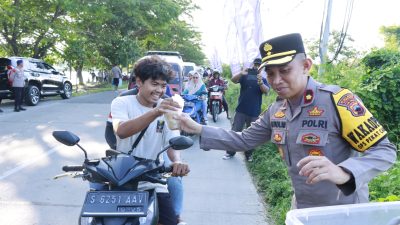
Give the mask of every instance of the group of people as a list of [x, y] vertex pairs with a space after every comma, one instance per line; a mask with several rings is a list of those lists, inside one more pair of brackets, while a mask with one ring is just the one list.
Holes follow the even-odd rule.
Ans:
[[207, 124], [208, 118], [207, 120], [208, 102], [208, 88], [212, 87], [213, 85], [217, 85], [223, 88], [223, 92], [222, 101], [223, 108], [226, 113], [228, 119], [230, 119], [228, 105], [225, 98], [224, 94], [227, 87], [226, 83], [221, 77], [220, 71], [215, 69], [212, 73], [212, 76], [206, 79], [206, 84], [204, 83], [203, 78], [198, 71], [190, 71], [188, 74], [188, 80], [184, 86], [184, 91], [181, 93], [184, 94], [196, 95], [202, 99], [201, 106], [205, 125]]
[[[11, 65], [7, 66], [7, 73], [8, 79], [11, 83], [13, 89], [14, 95], [14, 112], [17, 112], [24, 111], [27, 109], [22, 107], [22, 106], [24, 95], [25, 78], [26, 79], [24, 72], [24, 67], [22, 58], [21, 60], [17, 60], [17, 65], [14, 69]], [[0, 114], [4, 111], [0, 109]], [[3, 99], [0, 99], [0, 105], [2, 100]]]
[[[240, 95], [233, 122], [232, 130], [225, 129], [198, 124], [185, 114], [174, 118], [180, 122], [180, 130], [199, 135], [200, 148], [226, 150], [225, 159], [231, 158], [237, 151], [252, 152], [254, 148], [268, 141], [275, 144], [282, 159], [286, 164], [294, 189], [292, 208], [300, 208], [368, 202], [368, 182], [380, 173], [390, 168], [396, 160], [396, 148], [388, 139], [384, 129], [363, 104], [359, 98], [349, 90], [333, 85], [321, 84], [308, 75], [313, 63], [306, 55], [300, 34], [289, 34], [267, 40], [260, 45], [261, 59], [255, 59], [253, 68], [246, 69], [232, 77], [232, 81], [241, 85]], [[113, 128], [117, 137], [117, 150], [127, 152], [143, 130], [148, 129], [133, 153], [137, 157], [155, 160], [156, 155], [167, 143], [169, 139], [179, 135], [179, 130], [170, 130], [165, 124], [164, 113], [168, 111], [179, 111], [181, 106], [170, 98], [160, 99], [166, 92], [167, 82], [172, 73], [169, 65], [157, 56], [140, 59], [135, 65], [134, 71], [139, 92], [135, 97], [119, 97], [114, 99], [111, 106]], [[156, 186], [159, 192], [160, 212], [159, 224], [167, 225], [178, 224], [180, 216], [175, 213], [166, 187]], [[182, 162], [178, 151], [170, 149], [168, 155], [173, 167], [173, 176], [183, 176], [189, 173], [189, 166]], [[206, 87], [198, 73], [194, 71], [184, 93], [205, 95]], [[265, 112], [261, 113], [262, 96], [271, 89], [279, 95], [276, 100]], [[213, 73], [213, 83], [219, 83], [219, 73]], [[266, 79], [260, 75], [263, 69], [266, 73]], [[151, 187], [146, 185], [141, 188]]]

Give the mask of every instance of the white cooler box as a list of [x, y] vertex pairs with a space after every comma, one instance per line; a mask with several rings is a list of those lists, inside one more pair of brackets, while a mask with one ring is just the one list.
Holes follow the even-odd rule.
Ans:
[[400, 200], [395, 202], [379, 202], [358, 204], [344, 205], [298, 209], [292, 210], [287, 213], [285, 221], [287, 225], [400, 225]]

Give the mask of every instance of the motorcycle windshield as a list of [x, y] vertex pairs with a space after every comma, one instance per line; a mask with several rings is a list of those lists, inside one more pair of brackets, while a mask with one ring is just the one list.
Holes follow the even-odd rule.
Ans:
[[134, 157], [130, 155], [120, 154], [118, 156], [112, 157], [103, 158], [101, 163], [97, 166], [97, 172], [111, 182], [111, 183], [121, 185], [134, 180], [138, 178], [138, 177], [152, 169], [154, 164], [152, 160], [138, 160]]

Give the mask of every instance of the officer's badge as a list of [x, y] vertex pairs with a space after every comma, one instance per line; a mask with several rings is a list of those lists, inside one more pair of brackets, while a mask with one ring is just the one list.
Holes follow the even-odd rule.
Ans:
[[315, 144], [319, 144], [321, 139], [320, 138], [318, 135], [311, 133], [306, 133], [308, 134], [304, 134], [301, 138], [301, 140], [303, 143], [317, 145]]
[[264, 46], [264, 50], [265, 50], [267, 56], [271, 55], [273, 53], [269, 52], [272, 50], [272, 46], [270, 44], [266, 43]]
[[353, 116], [356, 117], [364, 116], [366, 111], [364, 107], [361, 104], [355, 97], [352, 93], [347, 93], [340, 98], [337, 104], [339, 106], [345, 107], [348, 111], [350, 111]]
[[321, 150], [319, 149], [310, 149], [309, 152], [309, 154], [307, 155], [312, 156], [323, 156], [323, 154]]
[[318, 106], [313, 106], [315, 107], [311, 110], [308, 110], [309, 117], [310, 116], [314, 116], [312, 117], [321, 116], [324, 112], [324, 110], [323, 109], [319, 109]]
[[285, 117], [285, 113], [281, 111], [279, 111], [275, 113], [274, 116], [276, 118], [281, 118]]
[[311, 89], [307, 89], [304, 94], [304, 103], [307, 104], [312, 102], [314, 97], [314, 94], [312, 90]]
[[279, 133], [275, 133], [274, 136], [274, 141], [280, 143], [281, 142], [283, 138], [282, 137]]
[[163, 130], [165, 123], [165, 121], [163, 120], [157, 120], [156, 132], [159, 133], [161, 133]]

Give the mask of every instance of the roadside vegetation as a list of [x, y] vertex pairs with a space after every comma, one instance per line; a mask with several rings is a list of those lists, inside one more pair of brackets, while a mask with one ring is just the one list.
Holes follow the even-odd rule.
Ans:
[[[335, 61], [324, 66], [324, 73], [318, 77], [318, 65], [314, 65], [311, 74], [318, 81], [329, 84], [336, 84], [343, 87], [348, 88], [360, 96], [366, 106], [385, 128], [388, 132], [388, 137], [399, 149], [400, 145], [400, 47], [400, 26], [382, 27], [381, 32], [385, 38], [385, 47], [380, 49], [373, 49], [369, 52], [363, 53], [358, 52], [354, 49], [346, 48], [345, 54], [341, 54]], [[253, 162], [249, 163], [248, 167], [254, 178], [258, 189], [262, 194], [267, 205], [268, 213], [275, 224], [284, 224], [287, 211], [290, 210], [291, 198], [293, 194], [291, 183], [284, 161], [280, 157], [276, 147], [272, 144], [268, 143], [259, 147], [255, 152]], [[371, 201], [400, 201], [400, 163], [396, 162], [392, 168], [372, 180], [369, 184]], [[226, 96], [230, 109], [235, 110], [240, 89], [239, 85], [230, 83]], [[275, 93], [271, 93], [264, 97], [262, 107], [264, 111], [275, 99]], [[229, 67], [224, 66], [224, 76], [230, 79]], [[312, 47], [316, 43], [309, 40], [309, 49], [318, 50]], [[312, 51], [308, 56], [317, 57], [317, 53]], [[351, 46], [352, 39], [348, 37], [347, 46]], [[329, 49], [335, 49], [335, 40]]]

